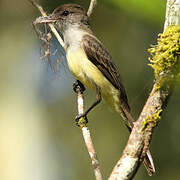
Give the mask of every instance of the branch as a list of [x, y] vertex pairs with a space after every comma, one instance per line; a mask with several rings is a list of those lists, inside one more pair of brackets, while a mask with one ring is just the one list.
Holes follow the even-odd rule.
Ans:
[[[86, 127], [85, 119], [84, 121], [82, 117], [80, 120], [80, 124], [78, 121], [78, 123], [82, 131], [83, 136], [89, 155], [90, 156], [92, 165], [96, 179], [97, 180], [102, 180], [102, 175], [100, 170], [99, 161], [98, 161], [96, 152], [91, 138], [90, 132], [87, 126]], [[84, 104], [83, 91], [82, 91], [80, 86], [79, 85], [76, 89], [77, 95], [78, 108], [78, 112], [79, 114], [83, 114], [84, 110]]]
[[166, 17], [164, 27], [164, 31], [168, 26], [172, 25], [176, 25], [180, 24], [180, 0], [167, 0], [166, 9]]
[[87, 12], [88, 17], [90, 17], [93, 11], [93, 10], [95, 7], [97, 3], [97, 0], [91, 0], [88, 11]]
[[[112, 172], [108, 180], [123, 180], [132, 179], [135, 175], [148, 149], [151, 141], [153, 130], [157, 125], [160, 119], [161, 114], [167, 104], [167, 101], [171, 94], [174, 86], [174, 82], [176, 81], [176, 77], [179, 72], [178, 66], [179, 68], [180, 54], [179, 56], [180, 44], [179, 40], [180, 38], [180, 27], [178, 24], [180, 24], [180, 0], [167, 0], [166, 20], [164, 28], [165, 32], [162, 34], [158, 40], [158, 45], [150, 50], [154, 56], [151, 62], [152, 62], [151, 66], [153, 67], [155, 74], [155, 82], [153, 88], [147, 101], [138, 119], [135, 123], [126, 146], [120, 159], [117, 163]], [[170, 25], [177, 25], [179, 26], [173, 26], [167, 27]]]

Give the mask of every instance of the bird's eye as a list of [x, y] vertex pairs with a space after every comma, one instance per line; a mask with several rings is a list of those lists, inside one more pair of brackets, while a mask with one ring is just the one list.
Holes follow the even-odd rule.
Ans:
[[65, 16], [69, 15], [69, 11], [65, 10], [62, 14], [64, 16]]

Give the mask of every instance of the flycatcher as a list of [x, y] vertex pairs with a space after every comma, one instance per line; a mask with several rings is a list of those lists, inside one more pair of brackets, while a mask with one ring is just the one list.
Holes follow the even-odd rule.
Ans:
[[[87, 87], [96, 92], [96, 100], [93, 104], [85, 113], [80, 115], [75, 119], [78, 119], [83, 116], [86, 116], [88, 112], [100, 102], [102, 98], [109, 104], [111, 108], [120, 114], [126, 125], [131, 132], [134, 120], [131, 115], [127, 97], [126, 92], [121, 80], [120, 74], [109, 53], [100, 41], [96, 37], [92, 31], [89, 23], [89, 19], [85, 10], [80, 6], [76, 4], [65, 4], [55, 9], [52, 14], [48, 17], [49, 21], [54, 23], [58, 31], [62, 33], [66, 47], [66, 52], [67, 62], [70, 70], [77, 80]], [[153, 161], [149, 150], [144, 160], [144, 164], [150, 176], [155, 172]]]

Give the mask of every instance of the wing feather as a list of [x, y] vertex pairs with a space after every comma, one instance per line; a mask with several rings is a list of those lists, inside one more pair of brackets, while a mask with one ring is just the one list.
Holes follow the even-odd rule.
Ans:
[[128, 106], [128, 101], [125, 89], [122, 83], [122, 82], [119, 71], [118, 70], [116, 66], [112, 61], [112, 58], [108, 52], [102, 44], [98, 39], [91, 35], [84, 35], [82, 42], [82, 46], [88, 58], [101, 72], [111, 83], [114, 87], [120, 91], [120, 97], [121, 103], [125, 105], [128, 110], [130, 111], [129, 104]]

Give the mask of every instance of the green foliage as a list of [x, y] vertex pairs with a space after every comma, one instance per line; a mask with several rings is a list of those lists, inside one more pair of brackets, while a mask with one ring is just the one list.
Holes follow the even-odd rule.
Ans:
[[103, 1], [117, 9], [121, 9], [120, 10], [130, 14], [130, 15], [134, 15], [133, 16], [146, 21], [147, 22], [149, 22], [160, 25], [159, 24], [164, 20], [165, 9], [166, 1], [164, 0], [149, 0], [151, 1], [143, 0], [138, 0], [134, 1], [130, 0], [103, 0]]
[[180, 25], [176, 25], [178, 26], [169, 26], [166, 30], [166, 31], [159, 35], [158, 42], [158, 44], [148, 50], [152, 56], [153, 57], [148, 59], [151, 63], [150, 65], [154, 70], [156, 80], [160, 73], [166, 73], [172, 70], [177, 64], [178, 55], [180, 54]]

